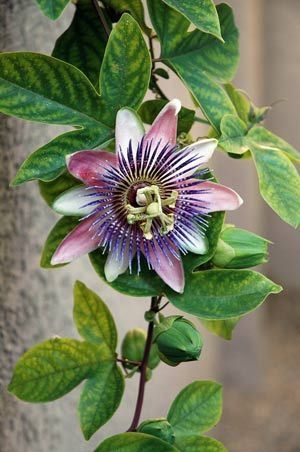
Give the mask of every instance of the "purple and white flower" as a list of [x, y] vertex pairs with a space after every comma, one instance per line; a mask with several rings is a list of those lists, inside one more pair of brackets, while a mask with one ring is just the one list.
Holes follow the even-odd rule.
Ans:
[[143, 255], [150, 269], [152, 269], [174, 290], [181, 293], [184, 288], [184, 271], [180, 255], [190, 252], [198, 254], [205, 254], [208, 248], [205, 231], [211, 212], [237, 209], [241, 205], [242, 201], [239, 195], [231, 189], [216, 183], [200, 179], [207, 170], [202, 166], [207, 163], [217, 145], [217, 139], [203, 139], [180, 150], [176, 145], [177, 127], [177, 115], [182, 105], [175, 99], [167, 104], [159, 114], [147, 134], [134, 111], [124, 108], [118, 111], [116, 122], [116, 154], [105, 151], [91, 150], [77, 152], [67, 157], [67, 168], [72, 175], [83, 182], [84, 186], [67, 191], [56, 199], [53, 206], [56, 211], [65, 215], [77, 215], [82, 217], [77, 227], [66, 236], [57, 249], [52, 258], [52, 264], [67, 263], [100, 247], [108, 254], [104, 270], [106, 278], [110, 283], [128, 269], [132, 270], [132, 260], [136, 258], [139, 273], [141, 259]]

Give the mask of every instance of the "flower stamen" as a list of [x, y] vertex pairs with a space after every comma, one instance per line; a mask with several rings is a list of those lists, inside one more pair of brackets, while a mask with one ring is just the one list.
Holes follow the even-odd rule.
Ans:
[[127, 203], [126, 208], [128, 213], [127, 220], [129, 224], [139, 223], [139, 226], [143, 232], [144, 237], [148, 240], [152, 239], [153, 235], [151, 231], [154, 219], [158, 219], [161, 223], [160, 234], [165, 235], [174, 229], [174, 213], [167, 213], [163, 212], [163, 207], [175, 208], [176, 203], [178, 196], [178, 191], [173, 190], [168, 198], [164, 199], [161, 198], [159, 188], [155, 185], [148, 186], [138, 189], [136, 195], [136, 201], [139, 207], [135, 207]]

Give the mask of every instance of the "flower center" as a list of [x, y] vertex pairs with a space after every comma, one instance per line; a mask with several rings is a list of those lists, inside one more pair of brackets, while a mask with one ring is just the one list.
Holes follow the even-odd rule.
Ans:
[[168, 207], [174, 209], [178, 195], [177, 191], [173, 190], [170, 197], [163, 199], [160, 197], [159, 187], [155, 185], [151, 185], [138, 189], [136, 193], [136, 202], [139, 207], [135, 207], [130, 204], [126, 205], [127, 213], [127, 220], [129, 224], [133, 224], [138, 223], [146, 239], [151, 240], [153, 236], [151, 231], [153, 222], [155, 219], [159, 221], [161, 226], [159, 231], [162, 236], [174, 229], [174, 213], [163, 213], [163, 207]]

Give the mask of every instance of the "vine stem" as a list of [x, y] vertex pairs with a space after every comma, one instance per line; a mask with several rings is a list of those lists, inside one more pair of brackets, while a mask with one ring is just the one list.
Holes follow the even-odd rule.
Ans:
[[109, 27], [102, 9], [99, 5], [98, 0], [92, 0], [92, 2], [101, 22], [107, 36], [107, 38], [109, 37], [110, 33], [110, 27]]
[[[145, 391], [147, 367], [152, 343], [154, 327], [154, 322], [150, 321], [148, 325], [147, 337], [144, 352], [143, 357], [140, 368], [140, 377], [138, 393], [135, 410], [132, 422], [127, 432], [133, 432], [137, 429], [139, 422], [143, 405]], [[151, 297], [151, 306], [150, 311], [157, 313], [159, 308], [161, 297]]]

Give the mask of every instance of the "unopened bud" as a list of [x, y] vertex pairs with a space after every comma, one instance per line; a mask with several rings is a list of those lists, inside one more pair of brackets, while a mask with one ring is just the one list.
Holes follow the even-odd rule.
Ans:
[[175, 440], [175, 435], [172, 427], [166, 418], [159, 418], [157, 419], [150, 419], [145, 421], [141, 423], [137, 430], [138, 432], [143, 433], [157, 437], [161, 439], [170, 444], [173, 444]]

